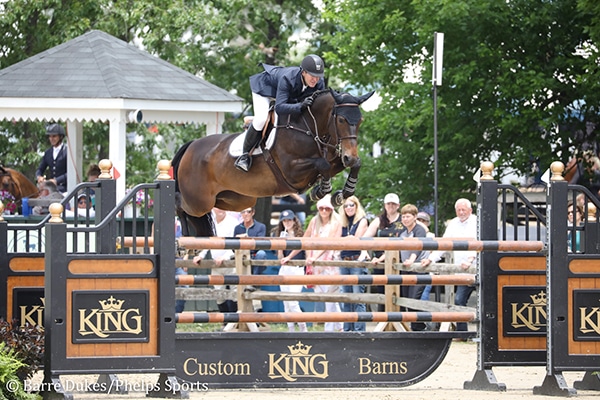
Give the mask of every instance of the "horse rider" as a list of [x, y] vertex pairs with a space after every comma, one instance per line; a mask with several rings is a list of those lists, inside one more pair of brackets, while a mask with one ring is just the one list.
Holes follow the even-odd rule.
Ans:
[[[47, 126], [46, 130], [46, 134], [49, 140], [51, 147], [45, 151], [44, 155], [36, 172], [36, 179], [39, 185], [46, 180], [52, 180], [56, 185], [59, 192], [67, 192], [67, 150], [66, 146], [63, 142], [65, 135], [65, 130], [60, 124], [54, 123]], [[45, 174], [47, 168], [48, 172]]]
[[245, 172], [250, 169], [252, 161], [249, 152], [261, 141], [261, 132], [267, 122], [271, 99], [275, 99], [275, 111], [278, 115], [287, 114], [299, 114], [305, 109], [312, 105], [313, 99], [310, 95], [325, 88], [324, 79], [324, 63], [320, 56], [312, 54], [305, 57], [301, 63], [300, 67], [282, 67], [263, 64], [264, 71], [249, 78], [252, 93], [254, 117], [248, 128], [243, 145], [243, 153], [235, 162], [235, 167]]

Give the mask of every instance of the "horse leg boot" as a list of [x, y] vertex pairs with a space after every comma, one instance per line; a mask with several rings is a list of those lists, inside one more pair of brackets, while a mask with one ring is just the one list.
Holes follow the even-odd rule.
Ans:
[[236, 168], [245, 172], [248, 172], [251, 166], [252, 162], [251, 155], [248, 153], [259, 143], [261, 136], [261, 132], [256, 130], [251, 124], [247, 131], [244, 142], [243, 147], [243, 154], [238, 157], [234, 164]]

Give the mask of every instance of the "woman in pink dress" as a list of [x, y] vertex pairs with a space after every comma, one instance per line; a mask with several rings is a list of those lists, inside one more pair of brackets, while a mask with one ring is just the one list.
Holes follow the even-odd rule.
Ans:
[[[317, 202], [318, 214], [312, 218], [304, 234], [304, 237], [328, 237], [330, 238], [341, 237], [342, 227], [339, 221], [339, 217], [331, 203], [330, 196], [327, 196]], [[314, 261], [329, 261], [334, 259], [334, 250], [306, 250], [306, 265], [307, 269], [312, 269], [314, 275], [340, 275], [339, 267], [333, 266], [313, 266]], [[315, 293], [339, 293], [340, 285], [315, 285]], [[339, 322], [325, 322], [324, 331], [343, 331], [343, 323]], [[335, 303], [327, 302], [325, 305], [325, 312], [340, 312], [340, 305], [336, 301]], [[282, 266], [290, 259], [294, 257], [298, 250], [294, 250], [288, 256], [281, 259]]]

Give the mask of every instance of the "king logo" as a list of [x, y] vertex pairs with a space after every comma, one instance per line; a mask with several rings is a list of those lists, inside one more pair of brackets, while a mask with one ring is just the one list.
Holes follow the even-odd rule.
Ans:
[[541, 292], [529, 296], [533, 302], [515, 303], [511, 303], [512, 309], [512, 313], [511, 324], [513, 328], [526, 328], [532, 331], [537, 331], [546, 326], [547, 324], [547, 313], [546, 311], [547, 299], [545, 291], [539, 291]]
[[314, 378], [325, 379], [329, 376], [328, 369], [328, 362], [325, 354], [309, 354], [313, 346], [303, 344], [299, 340], [296, 344], [287, 346], [289, 353], [280, 353], [278, 356], [273, 353], [269, 354], [269, 372], [268, 376], [272, 379], [277, 379], [282, 378], [290, 382], [294, 382], [301, 378]]
[[142, 332], [142, 317], [139, 308], [124, 309], [123, 306], [126, 300], [116, 299], [111, 295], [108, 299], [99, 300], [100, 308], [86, 309], [79, 309], [79, 326], [78, 333], [82, 336], [94, 335], [100, 338], [107, 338], [112, 334], [126, 334], [137, 335]]

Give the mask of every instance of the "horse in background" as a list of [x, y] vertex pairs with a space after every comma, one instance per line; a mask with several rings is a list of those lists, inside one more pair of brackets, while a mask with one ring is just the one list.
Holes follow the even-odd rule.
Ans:
[[594, 151], [590, 150], [586, 150], [584, 151], [576, 152], [568, 162], [565, 167], [564, 178], [568, 183], [581, 185], [589, 189], [596, 197], [600, 199], [600, 159]]
[[21, 199], [25, 197], [35, 198], [39, 196], [39, 191], [37, 186], [23, 174], [13, 169], [0, 166], [0, 190], [4, 190], [10, 192], [15, 198], [15, 202], [17, 206], [21, 205]]
[[[331, 178], [348, 167], [349, 173], [343, 189], [332, 194], [332, 203], [337, 206], [354, 193], [361, 163], [358, 154], [358, 134], [362, 116], [358, 106], [372, 96], [371, 92], [360, 97], [327, 89], [312, 94], [314, 101], [312, 106], [303, 111], [301, 115], [279, 116], [273, 147], [267, 148], [261, 143], [262, 155], [255, 155], [252, 169], [248, 173], [237, 170], [234, 166], [234, 157], [230, 152], [231, 143], [242, 134], [220, 134], [210, 135], [187, 143], [179, 149], [172, 161], [177, 195], [176, 201], [184, 235], [189, 235], [186, 231], [188, 220], [194, 229], [196, 236], [214, 236], [213, 224], [210, 212], [214, 206], [224, 210], [239, 211], [255, 205], [257, 198], [306, 192], [312, 186], [311, 199], [316, 201], [332, 191]], [[269, 123], [265, 132], [270, 132], [273, 125]]]

